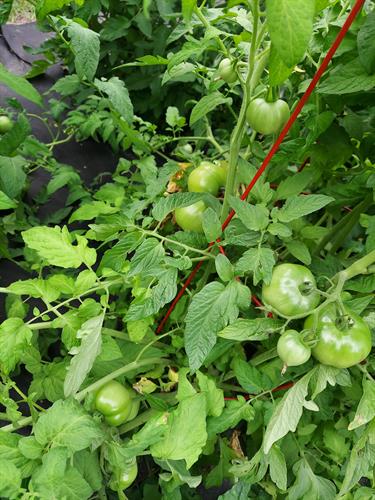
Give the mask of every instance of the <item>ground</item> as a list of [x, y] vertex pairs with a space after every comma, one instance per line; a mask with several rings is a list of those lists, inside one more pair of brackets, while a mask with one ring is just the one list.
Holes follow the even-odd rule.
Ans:
[[14, 0], [12, 11], [9, 20], [10, 23], [21, 24], [27, 22], [33, 21], [35, 17], [33, 5], [27, 0]]

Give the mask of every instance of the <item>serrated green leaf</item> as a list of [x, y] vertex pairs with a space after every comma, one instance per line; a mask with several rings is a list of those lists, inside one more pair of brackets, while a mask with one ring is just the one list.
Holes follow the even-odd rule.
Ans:
[[311, 378], [317, 369], [313, 369], [305, 375], [291, 388], [287, 392], [282, 399], [277, 405], [268, 424], [264, 437], [263, 446], [264, 452], [267, 454], [270, 450], [273, 444], [283, 437], [289, 432], [294, 432], [302, 415], [304, 405], [308, 391], [308, 386]]
[[101, 331], [104, 319], [104, 312], [98, 316], [89, 319], [83, 324], [77, 333], [77, 338], [81, 340], [80, 346], [74, 350], [74, 354], [67, 371], [64, 384], [64, 394], [66, 398], [76, 394], [87, 376], [91, 370], [96, 359], [100, 352], [102, 343]]
[[[286, 66], [290, 68], [299, 62], [303, 58], [312, 34], [313, 28], [313, 20], [315, 12], [315, 2], [303, 0], [266, 0], [267, 22], [272, 43]], [[283, 20], [282, 29], [280, 29], [280, 20]]]
[[312, 194], [310, 195], [303, 195], [299, 196], [295, 195], [288, 198], [285, 204], [282, 208], [275, 212], [277, 219], [282, 222], [286, 223], [305, 216], [309, 214], [317, 211], [334, 201], [334, 198], [324, 195]]
[[43, 107], [42, 97], [32, 84], [28, 82], [24, 77], [18, 76], [13, 73], [8, 71], [3, 64], [0, 63], [0, 82], [8, 87], [17, 94], [39, 106]]
[[223, 94], [217, 91], [201, 98], [198, 102], [193, 108], [191, 112], [190, 121], [190, 127], [199, 120], [204, 117], [220, 105], [225, 104], [232, 104], [232, 99], [224, 96]]

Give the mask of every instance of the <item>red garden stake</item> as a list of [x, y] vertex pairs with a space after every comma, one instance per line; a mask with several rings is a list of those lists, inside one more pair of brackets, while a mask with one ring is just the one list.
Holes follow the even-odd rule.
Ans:
[[[240, 200], [245, 200], [267, 167], [294, 123], [327, 68], [335, 53], [365, 2], [365, 0], [357, 0], [331, 47], [328, 51], [321, 64], [314, 76], [307, 89], [299, 101], [286, 124], [265, 158], [260, 167], [247, 187]], [[185, 282], [169, 308], [166, 314], [158, 326], [156, 333], [160, 333], [174, 308], [194, 278], [204, 261], [200, 261], [191, 273]], [[222, 225], [222, 231], [226, 228], [236, 213], [232, 210]], [[209, 245], [212, 247], [213, 243]]]

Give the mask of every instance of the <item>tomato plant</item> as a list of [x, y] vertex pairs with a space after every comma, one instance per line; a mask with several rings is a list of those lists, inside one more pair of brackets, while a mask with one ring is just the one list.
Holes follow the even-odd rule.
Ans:
[[370, 353], [372, 346], [372, 341], [370, 329], [366, 323], [361, 317], [347, 309], [341, 312], [339, 312], [334, 304], [330, 304], [315, 315], [309, 316], [305, 322], [305, 328], [314, 330], [317, 336], [317, 343], [312, 351], [313, 356], [322, 364], [333, 366], [337, 368], [348, 368], [357, 364], [364, 360]]
[[277, 352], [282, 361], [288, 366], [296, 366], [301, 365], [307, 362], [311, 355], [311, 349], [304, 342], [301, 334], [295, 330], [286, 330], [280, 337], [277, 343]]
[[[374, 59], [375, 1], [346, 1], [188, 1], [75, 2], [38, 0], [35, 10], [39, 27], [56, 34], [39, 49], [46, 57], [34, 63], [26, 79], [1, 66], [0, 81], [12, 94], [0, 110], [0, 116], [12, 117], [12, 133], [0, 137], [0, 293], [2, 317], [0, 331], [0, 499], [195, 498], [213, 495], [222, 498], [303, 499], [372, 498], [375, 487], [373, 470], [375, 359], [370, 346], [375, 327], [374, 160], [375, 156]], [[38, 90], [46, 67], [61, 60], [65, 73], [43, 97]], [[98, 171], [72, 155], [73, 150], [87, 151], [94, 141], [103, 161]], [[276, 137], [293, 108], [293, 127], [289, 122], [281, 142]], [[33, 134], [36, 119], [45, 129], [44, 142]], [[5, 2], [0, 19], [5, 21], [11, 2]]]
[[257, 98], [251, 101], [247, 109], [246, 116], [248, 123], [251, 127], [254, 130], [265, 135], [272, 134], [279, 132], [289, 118], [290, 112], [288, 104], [281, 99], [279, 99], [273, 102], [269, 102], [262, 98]]
[[283, 316], [305, 316], [317, 306], [320, 300], [320, 296], [316, 289], [316, 282], [314, 277], [310, 270], [303, 266], [295, 264], [280, 264], [273, 269], [271, 280], [269, 285], [263, 285], [262, 294], [262, 299], [265, 305], [270, 307]]

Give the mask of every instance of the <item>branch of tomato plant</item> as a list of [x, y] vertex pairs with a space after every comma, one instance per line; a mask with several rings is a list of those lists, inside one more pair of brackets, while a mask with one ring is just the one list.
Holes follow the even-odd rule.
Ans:
[[[228, 214], [230, 205], [229, 201], [231, 196], [235, 195], [236, 185], [237, 164], [243, 136], [245, 132], [246, 122], [246, 111], [251, 98], [251, 80], [254, 72], [257, 47], [257, 40], [259, 13], [259, 5], [258, 0], [255, 0], [253, 10], [253, 29], [248, 66], [248, 71], [245, 83], [243, 86], [243, 98], [237, 124], [233, 130], [230, 142], [230, 148], [228, 166], [228, 172], [221, 217], [222, 222], [225, 220]], [[255, 85], [255, 81], [253, 81], [253, 85]]]
[[152, 365], [157, 364], [168, 364], [168, 360], [164, 358], [157, 357], [149, 358], [132, 362], [114, 371], [98, 380], [79, 392], [74, 396], [78, 401], [82, 401], [89, 393], [95, 391], [108, 382], [125, 374], [144, 366]]
[[[163, 358], [154, 358], [156, 357], [142, 360], [138, 360], [137, 362], [132, 362], [118, 369], [95, 382], [76, 394], [75, 397], [76, 400], [81, 401], [91, 392], [96, 390], [103, 385], [108, 382], [120, 376], [144, 366], [167, 363], [169, 362]], [[17, 423], [7, 425], [0, 428], [1, 432], [11, 432], [27, 426], [32, 424], [34, 418], [30, 416], [20, 419]]]
[[173, 244], [181, 247], [188, 251], [194, 252], [202, 255], [208, 258], [215, 258], [206, 250], [200, 250], [175, 240], [165, 237], [154, 231], [146, 230], [141, 228], [137, 226], [134, 226], [145, 234], [150, 235], [148, 236], [154, 237], [161, 240], [161, 241]]
[[[106, 281], [99, 286], [93, 287], [86, 291], [80, 294], [70, 298], [60, 303], [55, 306], [52, 306], [44, 311], [38, 315], [30, 319], [26, 324], [28, 327], [32, 328], [35, 320], [36, 320], [51, 312], [57, 314], [59, 308], [65, 306], [71, 302], [80, 298], [86, 295], [88, 295], [98, 290], [102, 289], [106, 289], [111, 286], [115, 284], [119, 284], [125, 281], [122, 279], [116, 279], [112, 280]], [[13, 292], [6, 291], [6, 293], [11, 293]], [[0, 288], [0, 292], [2, 291]]]
[[[210, 29], [211, 25], [210, 24], [202, 13], [200, 9], [200, 7], [196, 6], [194, 10], [194, 11], [206, 29]], [[225, 45], [219, 36], [216, 36], [215, 39], [218, 43], [222, 51], [225, 55], [228, 55], [228, 51]]]
[[221, 154], [223, 150], [214, 138], [214, 142], [211, 137], [205, 136], [177, 136], [179, 137], [174, 137], [167, 140], [159, 143], [152, 147], [152, 150], [155, 151], [159, 149], [165, 145], [170, 143], [182, 140], [183, 141], [191, 141], [195, 142], [202, 141], [210, 142], [218, 151]]

